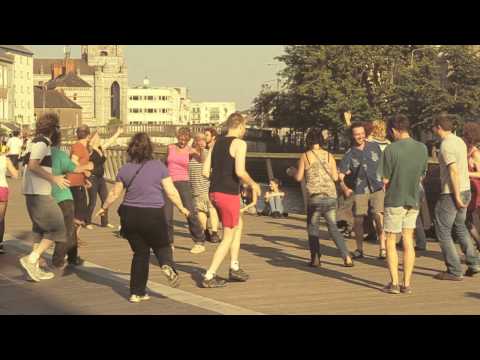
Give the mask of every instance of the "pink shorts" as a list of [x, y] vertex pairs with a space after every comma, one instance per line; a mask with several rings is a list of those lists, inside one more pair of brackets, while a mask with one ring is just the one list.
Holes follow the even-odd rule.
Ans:
[[236, 227], [239, 223], [240, 211], [240, 195], [235, 195], [217, 192], [213, 192], [215, 193], [210, 193], [210, 200], [217, 210], [221, 222], [223, 227], [232, 228]]
[[7, 187], [0, 187], [0, 202], [7, 202], [8, 200], [9, 192], [9, 188]]

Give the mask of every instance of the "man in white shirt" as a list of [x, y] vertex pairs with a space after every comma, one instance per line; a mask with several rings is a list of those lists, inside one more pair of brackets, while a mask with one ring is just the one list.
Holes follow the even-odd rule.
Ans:
[[23, 142], [19, 137], [20, 133], [18, 130], [15, 130], [12, 137], [7, 141], [8, 154], [7, 155], [17, 170], [18, 170], [18, 166], [19, 158], [22, 148], [23, 144]]
[[60, 138], [59, 117], [53, 113], [48, 113], [41, 116], [36, 125], [36, 136], [33, 140], [29, 152], [26, 156], [26, 166], [22, 186], [22, 191], [26, 199], [27, 210], [33, 225], [33, 231], [39, 241], [30, 254], [20, 258], [20, 264], [30, 279], [36, 282], [53, 278], [54, 273], [42, 271], [39, 266], [39, 260], [43, 253], [55, 242], [66, 242], [65, 226], [62, 212], [51, 195], [52, 190], [51, 185], [55, 184], [63, 189], [69, 186], [69, 181], [62, 176], [56, 176], [52, 174], [51, 144], [58, 145]]

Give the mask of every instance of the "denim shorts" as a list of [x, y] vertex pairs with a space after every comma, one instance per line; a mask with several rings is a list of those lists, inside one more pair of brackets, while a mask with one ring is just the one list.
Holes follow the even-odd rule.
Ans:
[[420, 210], [407, 207], [386, 207], [384, 211], [384, 231], [390, 233], [401, 233], [403, 229], [416, 229], [416, 221]]

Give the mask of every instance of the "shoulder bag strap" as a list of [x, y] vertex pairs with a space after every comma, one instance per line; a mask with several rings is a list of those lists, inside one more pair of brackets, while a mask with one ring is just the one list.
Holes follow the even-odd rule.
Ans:
[[146, 163], [145, 161], [139, 168], [134, 175], [126, 187], [126, 193], [127, 193], [130, 187], [133, 183], [135, 179], [142, 169]]

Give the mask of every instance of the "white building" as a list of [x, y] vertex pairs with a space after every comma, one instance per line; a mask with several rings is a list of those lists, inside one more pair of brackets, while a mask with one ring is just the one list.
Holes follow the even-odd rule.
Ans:
[[143, 86], [128, 88], [128, 98], [127, 102], [128, 114], [128, 123], [132, 125], [187, 125], [189, 120], [187, 92], [187, 89], [183, 87], [151, 87], [148, 78], [144, 78]]
[[229, 116], [236, 111], [236, 106], [235, 102], [191, 102], [190, 105], [190, 124], [220, 124], [226, 121]]
[[13, 121], [13, 102], [12, 81], [13, 63], [14, 61], [13, 56], [7, 55], [5, 51], [0, 49], [0, 122], [6, 122]]
[[13, 56], [13, 74], [12, 78], [13, 84], [12, 90], [13, 94], [13, 121], [22, 125], [28, 125], [32, 126], [34, 123], [34, 106], [33, 83], [33, 52], [26, 47], [21, 45], [0, 45], [0, 50], [4, 50], [7, 55]]

